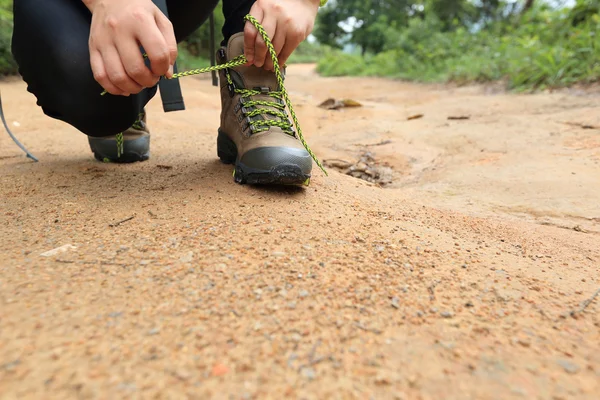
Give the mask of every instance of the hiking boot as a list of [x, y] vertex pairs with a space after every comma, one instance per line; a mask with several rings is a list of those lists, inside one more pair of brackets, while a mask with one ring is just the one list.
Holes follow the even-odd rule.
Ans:
[[150, 136], [146, 121], [146, 115], [143, 110], [139, 116], [138, 120], [127, 130], [120, 134], [104, 137], [92, 137], [88, 136], [90, 147], [96, 159], [103, 162], [125, 163], [129, 163], [148, 160], [150, 153]]
[[[311, 176], [312, 158], [297, 137], [292, 124], [287, 115], [285, 104], [279, 89], [275, 73], [253, 66], [242, 66], [220, 71], [220, 83], [222, 107], [221, 116], [221, 125], [218, 132], [217, 147], [218, 155], [222, 162], [235, 165], [234, 175], [236, 183], [245, 184], [308, 184]], [[217, 53], [218, 64], [222, 64], [243, 54], [244, 40], [243, 32], [231, 37], [226, 48], [221, 48]]]

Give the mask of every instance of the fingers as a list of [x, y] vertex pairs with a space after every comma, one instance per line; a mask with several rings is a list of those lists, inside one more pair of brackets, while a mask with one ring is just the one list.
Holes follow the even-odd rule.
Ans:
[[[265, 65], [265, 61], [268, 57], [268, 50], [265, 42], [260, 34], [256, 36], [255, 44], [254, 65], [260, 68]], [[277, 19], [271, 16], [265, 16], [262, 25], [267, 35], [270, 39], [274, 36], [277, 25]]]
[[139, 93], [143, 88], [143, 87], [130, 78], [125, 70], [118, 52], [115, 47], [107, 47], [103, 50], [102, 57], [108, 77], [111, 83], [122, 91], [124, 95]]
[[139, 47], [135, 41], [129, 40], [123, 40], [116, 43], [118, 53], [127, 75], [141, 87], [153, 87], [158, 81], [159, 77], [154, 75], [150, 69], [145, 64], [144, 59]]
[[305, 40], [309, 33], [310, 29], [308, 31], [304, 30], [300, 27], [290, 27], [286, 41], [284, 46], [278, 56], [279, 63], [281, 67], [283, 67], [292, 53], [298, 46], [301, 43]]
[[[272, 41], [274, 49], [276, 54], [280, 54], [280, 53], [284, 47], [286, 40], [286, 31], [281, 27], [277, 27]], [[270, 71], [274, 71], [274, 66], [272, 58], [270, 53], [267, 53], [265, 63], [263, 68]]]
[[165, 38], [155, 23], [139, 24], [135, 34], [147, 55], [150, 62], [151, 70], [154, 75], [158, 77], [165, 75], [169, 71], [171, 64], [169, 47]]
[[166, 73], [167, 78], [171, 78], [173, 74], [173, 67], [176, 61], [178, 54], [178, 50], [177, 43], [171, 21], [167, 18], [161, 13], [155, 17], [157, 26], [166, 42], [167, 49], [169, 56], [169, 68]]
[[121, 95], [125, 93], [121, 90], [113, 84], [111, 82], [108, 77], [101, 54], [98, 51], [94, 50], [90, 52], [90, 61], [93, 74], [95, 80], [109, 93], [115, 95]]
[[[244, 55], [245, 55], [249, 65], [254, 64], [255, 56], [255, 46], [256, 40], [258, 36], [258, 32], [256, 28], [250, 22], [246, 22], [244, 30]], [[257, 22], [261, 22], [264, 14], [262, 9], [255, 2], [250, 11], [250, 15], [256, 18]]]

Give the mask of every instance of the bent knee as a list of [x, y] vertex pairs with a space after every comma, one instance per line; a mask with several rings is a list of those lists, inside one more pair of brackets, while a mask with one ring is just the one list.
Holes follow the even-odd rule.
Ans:
[[60, 119], [69, 124], [88, 136], [100, 137], [113, 135], [126, 130], [134, 123], [138, 116], [138, 110], [131, 98], [127, 97], [115, 98], [106, 101], [102, 95], [103, 100], [91, 99], [88, 98], [65, 109]]

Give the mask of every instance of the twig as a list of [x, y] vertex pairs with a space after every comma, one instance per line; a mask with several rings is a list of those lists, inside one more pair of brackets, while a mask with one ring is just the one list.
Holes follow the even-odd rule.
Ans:
[[464, 115], [466, 116], [450, 116], [446, 119], [451, 120], [468, 120], [472, 117]]
[[319, 339], [314, 345], [311, 350], [309, 354], [309, 361], [312, 363], [314, 361], [314, 357], [316, 353], [317, 348], [321, 345], [321, 339]]
[[436, 299], [435, 294], [435, 290], [436, 286], [441, 282], [439, 281], [435, 281], [427, 288], [430, 294], [430, 301], [434, 301]]
[[135, 215], [131, 216], [115, 223], [109, 224], [109, 227], [116, 227], [135, 218]]
[[573, 310], [568, 314], [573, 317], [574, 317], [578, 314], [582, 313], [595, 299], [600, 293], [600, 288], [595, 291], [595, 292], [591, 297], [586, 300], [582, 302], [579, 308], [575, 310]]
[[579, 127], [583, 129], [594, 129], [592, 130], [600, 129], [600, 126], [597, 126], [589, 124], [576, 122], [571, 122], [565, 121], [567, 122], [562, 122], [563, 124], [572, 126]]
[[364, 331], [374, 333], [378, 335], [382, 333], [382, 331], [374, 328], [368, 328], [358, 322], [357, 321], [354, 325], [358, 328]]

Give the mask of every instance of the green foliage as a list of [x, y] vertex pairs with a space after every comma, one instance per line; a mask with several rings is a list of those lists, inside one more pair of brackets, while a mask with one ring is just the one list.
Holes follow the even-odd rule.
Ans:
[[[385, 44], [385, 37], [383, 33], [387, 27], [404, 24], [408, 20], [411, 6], [415, 2], [408, 0], [331, 0], [327, 8], [321, 10], [314, 34], [321, 43], [334, 47], [340, 48], [349, 42], [360, 46], [363, 52], [378, 52], [382, 50]], [[348, 28], [342, 28], [343, 22], [352, 27], [351, 32], [347, 32]]]
[[[206, 59], [210, 59], [211, 56], [210, 51], [210, 25], [208, 20], [204, 24], [187, 38], [184, 42], [179, 45], [180, 51], [182, 51], [193, 57], [198, 57]], [[221, 28], [224, 22], [224, 17], [222, 11], [222, 1], [221, 0], [214, 11], [215, 27], [215, 36], [216, 42], [215, 44], [217, 48], [220, 46], [220, 40], [222, 39]]]
[[600, 19], [597, 9], [585, 3], [599, 3], [582, 1], [574, 10], [555, 10], [540, 6], [521, 16], [514, 15], [488, 23], [483, 29], [474, 30], [455, 21], [450, 28], [448, 22], [434, 15], [410, 20], [405, 28], [388, 30], [383, 51], [377, 54], [368, 52], [364, 57], [339, 51], [322, 59], [317, 68], [321, 74], [330, 76], [353, 75], [386, 76], [428, 82], [482, 82], [496, 80], [505, 80], [510, 88], [518, 90], [539, 89], [564, 86], [580, 82], [600, 81]]
[[12, 0], [0, 0], [0, 75], [4, 75], [15, 74], [17, 71], [17, 66], [12, 56], [11, 47], [13, 25], [12, 20]]
[[324, 57], [332, 52], [332, 50], [329, 46], [323, 45], [316, 43], [311, 43], [307, 41], [303, 41], [299, 46], [292, 54], [288, 60], [286, 64], [303, 63], [317, 63]]

